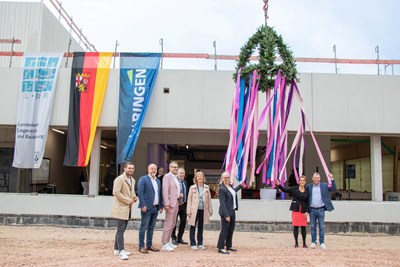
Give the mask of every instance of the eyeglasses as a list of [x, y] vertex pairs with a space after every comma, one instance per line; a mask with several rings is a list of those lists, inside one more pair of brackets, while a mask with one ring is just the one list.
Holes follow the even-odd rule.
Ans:
[[171, 166], [171, 168], [178, 168], [178, 166]]

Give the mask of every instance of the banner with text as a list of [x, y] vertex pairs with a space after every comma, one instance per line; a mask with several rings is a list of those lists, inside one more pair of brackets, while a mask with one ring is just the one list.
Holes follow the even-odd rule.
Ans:
[[15, 144], [13, 167], [20, 168], [39, 168], [41, 164], [44, 153], [48, 130], [55, 94], [55, 87], [59, 68], [62, 58], [62, 53], [25, 53], [22, 74], [22, 79], [18, 98], [16, 127]]
[[141, 129], [145, 116], [157, 75], [161, 58], [161, 53], [120, 53], [120, 82], [119, 105], [117, 139], [117, 165], [131, 160]]
[[70, 88], [70, 96], [69, 111], [67, 145], [64, 160], [64, 165], [69, 166], [87, 166], [89, 161], [96, 131], [105, 96], [113, 53], [105, 52], [75, 52], [72, 66]]

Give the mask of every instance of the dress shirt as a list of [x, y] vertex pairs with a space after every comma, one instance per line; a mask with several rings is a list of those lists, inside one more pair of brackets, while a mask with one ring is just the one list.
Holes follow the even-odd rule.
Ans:
[[178, 192], [177, 198], [179, 198], [179, 193], [182, 191], [181, 184], [179, 181], [180, 181], [178, 177], [176, 176], [174, 176], [174, 181], [178, 189], [179, 189]]
[[156, 179], [158, 178], [154, 177], [153, 177], [149, 175], [152, 183], [155, 194], [153, 205], [157, 205], [159, 204], [159, 200], [158, 185]]
[[310, 207], [315, 208], [319, 208], [324, 206], [324, 204], [322, 198], [320, 184], [317, 185], [313, 184], [312, 191], [311, 202]]
[[230, 186], [228, 186], [228, 188], [233, 197], [233, 208], [235, 211], [237, 207], [236, 204], [236, 191]]

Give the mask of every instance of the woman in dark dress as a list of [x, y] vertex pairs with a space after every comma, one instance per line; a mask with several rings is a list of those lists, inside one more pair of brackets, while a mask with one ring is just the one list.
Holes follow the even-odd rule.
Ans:
[[299, 248], [298, 241], [298, 235], [299, 227], [301, 227], [301, 231], [303, 243], [303, 248], [307, 248], [306, 241], [306, 233], [307, 219], [309, 210], [308, 197], [309, 194], [305, 186], [307, 178], [304, 175], [299, 178], [299, 185], [294, 187], [284, 188], [280, 185], [280, 181], [278, 179], [276, 182], [277, 187], [282, 191], [286, 193], [290, 193], [292, 196], [292, 200], [290, 208], [292, 212], [292, 218], [293, 232], [295, 240], [295, 248]]

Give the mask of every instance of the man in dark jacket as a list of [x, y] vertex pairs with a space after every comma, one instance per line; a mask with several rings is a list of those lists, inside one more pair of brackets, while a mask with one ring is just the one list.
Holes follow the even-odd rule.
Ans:
[[177, 218], [179, 217], [180, 223], [178, 233], [177, 237], [176, 235], [176, 224], [173, 229], [171, 237], [172, 239], [172, 243], [175, 245], [179, 244], [177, 243], [183, 244], [187, 244], [189, 243], [183, 240], [183, 236], [185, 229], [187, 220], [187, 216], [186, 212], [188, 193], [188, 189], [189, 189], [186, 181], [185, 180], [185, 171], [183, 168], [179, 168], [178, 171], [178, 175], [179, 181], [181, 184], [181, 192], [182, 194], [181, 203], [179, 207]]
[[319, 234], [319, 244], [322, 249], [326, 249], [324, 242], [324, 228], [325, 210], [330, 211], [334, 210], [334, 208], [330, 198], [329, 191], [336, 191], [336, 185], [334, 180], [331, 174], [327, 174], [331, 178], [332, 184], [330, 188], [327, 183], [320, 183], [320, 177], [319, 173], [314, 173], [312, 179], [313, 183], [308, 185], [307, 187], [309, 194], [310, 219], [311, 225], [311, 231], [312, 241], [311, 248], [316, 248], [316, 241], [317, 233], [316, 235], [317, 224], [318, 222]]

